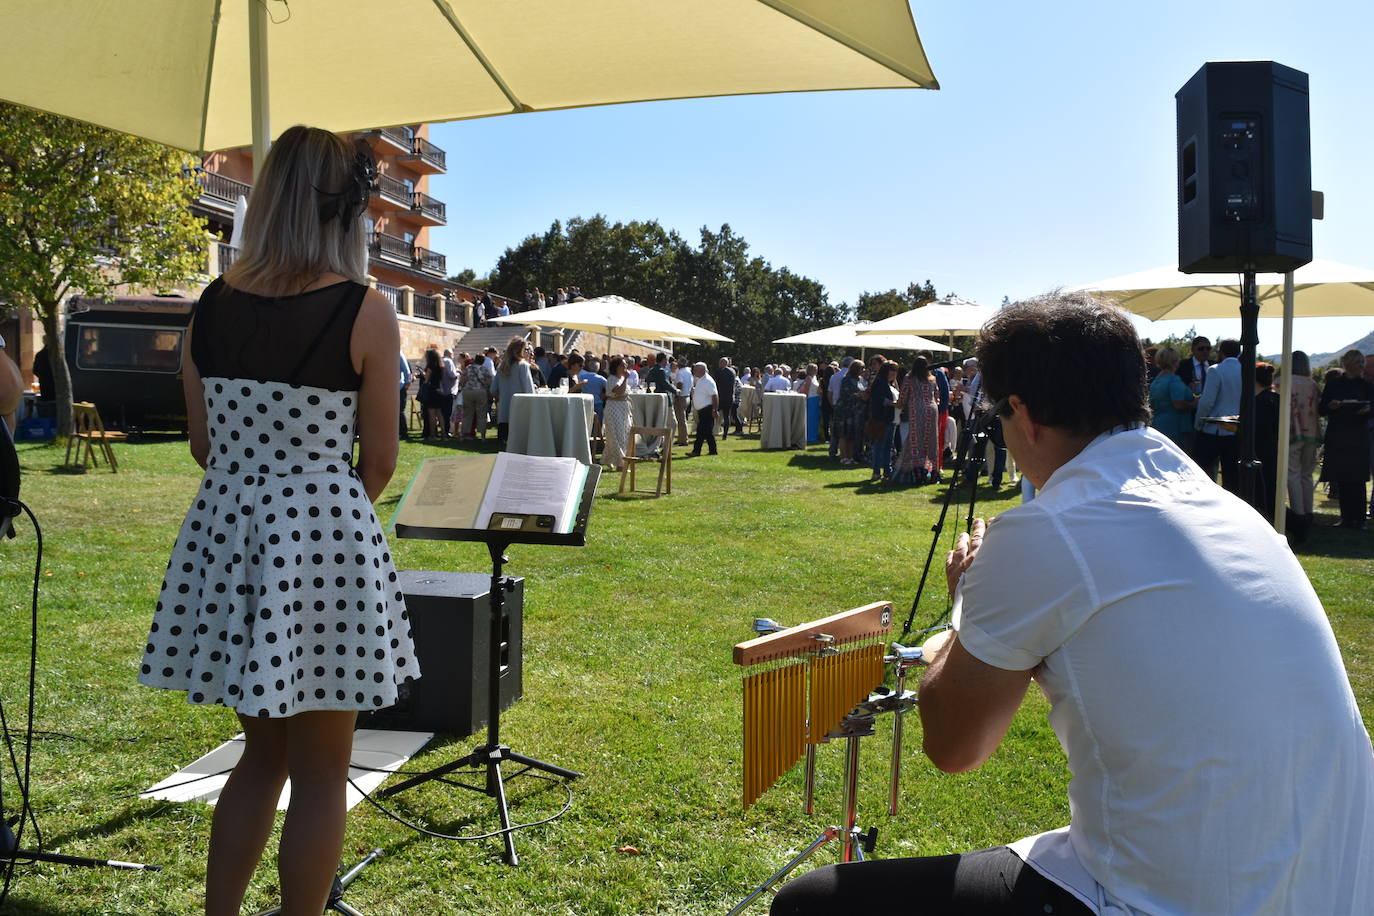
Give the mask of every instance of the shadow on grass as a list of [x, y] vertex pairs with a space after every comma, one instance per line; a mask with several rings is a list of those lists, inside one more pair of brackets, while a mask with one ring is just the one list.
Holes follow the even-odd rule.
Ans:
[[[70, 842], [86, 840], [114, 835], [135, 824], [157, 818], [175, 807], [175, 803], [157, 800], [132, 807], [127, 807], [120, 813], [98, 822], [75, 828], [59, 834], [44, 836], [44, 850], [51, 852], [62, 852], [62, 846]], [[143, 864], [160, 864], [155, 861]]]
[[1300, 556], [1312, 556], [1336, 559], [1374, 559], [1374, 525], [1370, 530], [1360, 531], [1338, 527], [1339, 517], [1337, 513], [1316, 512], [1314, 516], [1313, 523], [1306, 542], [1295, 547], [1295, 553]]
[[20, 869], [16, 874], [12, 891], [6, 902], [5, 912], [11, 916], [70, 916], [90, 912], [86, 907], [86, 901], [73, 904], [72, 908], [57, 909], [46, 903], [26, 899], [22, 893], [26, 872]]

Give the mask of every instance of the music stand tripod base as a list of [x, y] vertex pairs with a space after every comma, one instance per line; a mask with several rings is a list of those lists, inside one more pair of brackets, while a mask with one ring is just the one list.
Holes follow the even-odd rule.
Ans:
[[[380, 848], [374, 848], [369, 855], [342, 874], [335, 877], [324, 910], [340, 913], [346, 916], [365, 916], [362, 913], [342, 900], [343, 893], [365, 868], [384, 854]], [[256, 916], [276, 916], [282, 912], [280, 907], [259, 912]]]
[[[480, 791], [495, 799], [504, 849], [503, 860], [509, 866], [519, 865], [505, 790], [505, 780], [532, 768], [569, 781], [584, 774], [518, 753], [500, 741], [500, 714], [501, 634], [503, 630], [505, 593], [514, 588], [514, 581], [503, 574], [504, 552], [512, 543], [575, 546], [585, 546], [587, 524], [601, 470], [594, 464], [588, 471], [573, 531], [567, 534], [499, 529], [447, 529], [417, 528], [396, 524], [397, 536], [442, 540], [478, 541], [486, 544], [492, 563], [489, 603], [490, 607], [487, 742], [462, 758], [412, 777], [382, 791], [382, 797], [389, 797], [414, 786], [444, 777], [460, 769], [485, 768], [485, 786]], [[509, 777], [503, 777], [500, 765], [507, 760], [525, 768]]]

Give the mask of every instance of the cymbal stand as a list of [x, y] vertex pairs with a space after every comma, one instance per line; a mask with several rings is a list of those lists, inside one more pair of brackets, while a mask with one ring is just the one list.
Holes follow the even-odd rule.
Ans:
[[[846, 742], [844, 781], [845, 791], [844, 826], [827, 826], [815, 840], [756, 888], [726, 915], [736, 916], [783, 879], [807, 859], [832, 840], [843, 839], [840, 862], [865, 861], [865, 854], [873, 851], [879, 834], [876, 826], [865, 831], [857, 826], [858, 769], [860, 740], [874, 734], [874, 722], [877, 715], [884, 712], [903, 713], [916, 703], [915, 695], [905, 691], [893, 692], [881, 688], [855, 707], [824, 739], [844, 738]], [[898, 762], [892, 769], [893, 795], [900, 770]], [[899, 679], [903, 676], [899, 666]], [[809, 780], [814, 772], [808, 772]]]

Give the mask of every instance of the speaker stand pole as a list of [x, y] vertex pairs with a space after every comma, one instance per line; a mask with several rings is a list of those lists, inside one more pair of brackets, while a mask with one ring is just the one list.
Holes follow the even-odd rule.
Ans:
[[1259, 307], [1255, 269], [1248, 267], [1243, 273], [1240, 313], [1242, 354], [1241, 359], [1241, 390], [1238, 438], [1238, 476], [1239, 496], [1263, 514], [1265, 499], [1259, 492], [1261, 480], [1260, 464], [1255, 455], [1255, 428], [1256, 370]]
[[512, 867], [520, 863], [515, 849], [501, 763], [506, 760], [523, 766], [525, 770], [536, 769], [570, 781], [584, 774], [520, 754], [500, 742], [501, 681], [505, 593], [514, 589], [514, 580], [503, 574], [503, 566], [508, 560], [503, 553], [512, 541], [493, 537], [486, 540], [492, 564], [489, 601], [490, 605], [487, 742], [464, 757], [406, 780], [384, 790], [381, 795], [389, 797], [414, 786], [443, 777], [463, 768], [485, 768], [485, 787], [481, 790], [496, 801], [504, 848], [503, 861]]

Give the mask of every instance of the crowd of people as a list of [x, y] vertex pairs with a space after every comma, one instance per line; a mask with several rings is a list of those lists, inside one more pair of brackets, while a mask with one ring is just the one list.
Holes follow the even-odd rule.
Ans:
[[[1288, 505], [1287, 529], [1296, 543], [1304, 541], [1312, 524], [1315, 489], [1314, 473], [1320, 464], [1320, 479], [1340, 505], [1339, 527], [1365, 531], [1367, 515], [1374, 514], [1374, 501], [1366, 502], [1366, 486], [1374, 459], [1374, 357], [1353, 349], [1342, 354], [1339, 367], [1327, 370], [1318, 384], [1306, 352], [1292, 353], [1292, 392], [1287, 475], [1284, 483]], [[1171, 438], [1214, 480], [1219, 470], [1223, 487], [1238, 494], [1243, 487], [1236, 425], [1227, 419], [1239, 416], [1243, 382], [1240, 343], [1232, 338], [1218, 341], [1215, 362], [1209, 338], [1195, 337], [1186, 358], [1171, 347], [1145, 349], [1153, 427]], [[1277, 475], [1280, 406], [1275, 366], [1260, 361], [1255, 368], [1255, 458], [1259, 463], [1258, 505], [1272, 505], [1279, 490]]]

